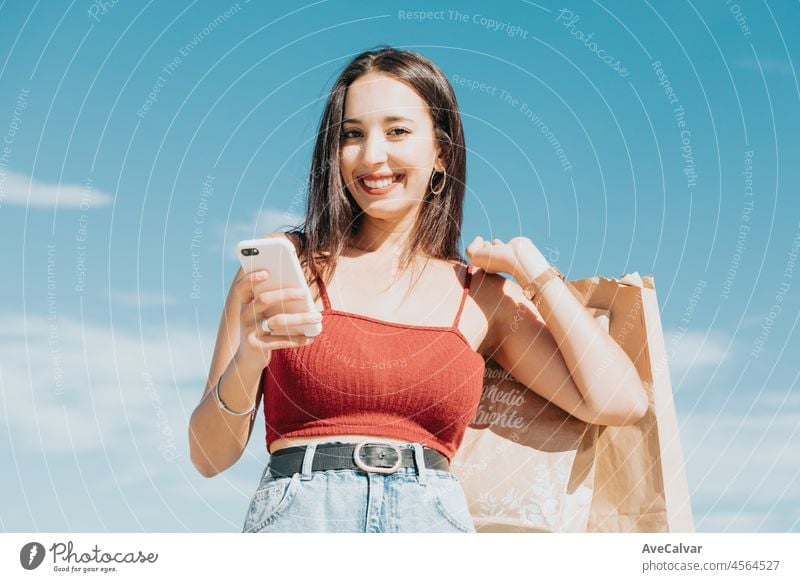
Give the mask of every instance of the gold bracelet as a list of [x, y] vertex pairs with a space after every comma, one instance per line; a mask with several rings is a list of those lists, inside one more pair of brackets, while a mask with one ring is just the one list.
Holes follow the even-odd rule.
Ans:
[[535, 277], [533, 281], [524, 288], [523, 293], [526, 298], [533, 302], [535, 308], [538, 310], [542, 295], [542, 290], [547, 283], [553, 278], [558, 277], [564, 282], [565, 277], [556, 266], [552, 266]]

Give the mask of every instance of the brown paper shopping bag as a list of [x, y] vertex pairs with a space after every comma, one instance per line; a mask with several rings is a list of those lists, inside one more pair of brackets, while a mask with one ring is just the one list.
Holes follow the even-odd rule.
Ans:
[[636, 273], [618, 279], [596, 277], [567, 282], [568, 287], [593, 316], [600, 319], [613, 337], [633, 361], [649, 392], [650, 405], [645, 416], [637, 424], [621, 427], [589, 425], [561, 410], [515, 380], [490, 358], [486, 360], [486, 378], [481, 402], [451, 466], [463, 485], [478, 532], [690, 532], [694, 529], [657, 302], [652, 276], [642, 278]]

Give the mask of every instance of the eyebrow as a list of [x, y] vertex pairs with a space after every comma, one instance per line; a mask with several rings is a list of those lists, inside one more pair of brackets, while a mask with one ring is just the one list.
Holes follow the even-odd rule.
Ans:
[[[414, 122], [415, 120], [406, 117], [393, 115], [395, 116], [387, 116], [383, 118], [383, 122], [392, 122], [399, 121], [410, 122]], [[347, 118], [343, 119], [342, 123], [361, 123], [360, 119], [354, 118]]]

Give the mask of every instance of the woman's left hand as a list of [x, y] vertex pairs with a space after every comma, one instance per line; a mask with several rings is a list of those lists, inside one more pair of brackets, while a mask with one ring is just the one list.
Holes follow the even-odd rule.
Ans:
[[548, 262], [531, 240], [526, 237], [515, 237], [505, 244], [499, 239], [494, 239], [490, 242], [477, 235], [467, 248], [465, 252], [474, 265], [489, 273], [506, 273], [517, 278], [517, 274], [523, 262], [528, 263], [532, 262], [547, 269]]

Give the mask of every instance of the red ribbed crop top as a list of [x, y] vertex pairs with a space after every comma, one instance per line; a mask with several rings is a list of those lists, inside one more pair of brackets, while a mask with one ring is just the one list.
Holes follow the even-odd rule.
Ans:
[[457, 327], [470, 288], [472, 264], [467, 270], [461, 302], [454, 323], [449, 327], [418, 326], [385, 321], [362, 315], [332, 309], [324, 284], [319, 276], [317, 282], [323, 302], [323, 331], [310, 346], [274, 350], [269, 365], [264, 369], [263, 398], [267, 448], [276, 438], [355, 434], [399, 439], [419, 443], [442, 452], [451, 460], [462, 441], [466, 428], [472, 420], [481, 397], [485, 364], [483, 356], [475, 351]]

